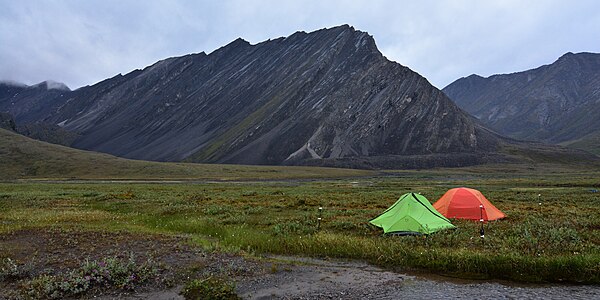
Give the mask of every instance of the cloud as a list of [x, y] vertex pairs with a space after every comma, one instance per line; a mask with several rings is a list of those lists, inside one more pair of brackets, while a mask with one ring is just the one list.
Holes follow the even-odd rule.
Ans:
[[106, 78], [147, 66], [164, 58], [205, 51], [210, 52], [240, 36], [253, 43], [290, 34], [296, 31], [309, 31], [347, 23], [374, 36], [381, 51], [389, 58], [413, 69], [441, 88], [460, 77], [475, 73], [485, 76], [528, 69], [552, 62], [565, 52], [600, 52], [597, 29], [600, 25], [600, 10], [596, 1], [518, 1], [514, 0], [494, 1], [469, 1], [465, 0], [443, 1], [275, 1], [271, 0], [241, 1], [24, 1], [0, 0], [0, 78], [32, 84], [48, 79], [65, 82], [72, 88], [95, 83]]

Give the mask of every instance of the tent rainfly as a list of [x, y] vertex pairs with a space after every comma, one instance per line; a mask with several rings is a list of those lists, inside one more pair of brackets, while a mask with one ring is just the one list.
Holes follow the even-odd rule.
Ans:
[[385, 234], [412, 235], [430, 234], [440, 230], [454, 228], [450, 221], [433, 208], [429, 201], [424, 196], [413, 193], [408, 193], [403, 195], [390, 207], [379, 216], [369, 222], [383, 229]]
[[473, 189], [462, 187], [448, 190], [438, 201], [433, 204], [433, 207], [443, 215], [448, 218], [478, 220], [489, 221], [504, 218], [506, 215], [494, 206], [480, 191]]

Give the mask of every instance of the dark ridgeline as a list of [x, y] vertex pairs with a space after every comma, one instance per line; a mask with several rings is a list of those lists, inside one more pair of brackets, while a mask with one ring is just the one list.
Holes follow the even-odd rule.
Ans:
[[600, 54], [586, 53], [567, 53], [551, 64], [527, 71], [509, 74], [496, 75], [485, 78], [475, 75], [459, 79], [442, 90], [461, 107], [468, 112], [474, 115], [485, 124], [505, 135], [520, 139], [534, 140], [552, 143], [562, 143], [600, 134]]
[[0, 82], [0, 123], [10, 118], [13, 123], [12, 129], [0, 124], [0, 128], [8, 129], [32, 138], [61, 145], [71, 145], [78, 135], [63, 128], [55, 124], [42, 121], [47, 117], [53, 114], [58, 108], [64, 104], [71, 92], [69, 88], [64, 84], [50, 81], [45, 81], [38, 84], [30, 86], [9, 82]]
[[56, 109], [65, 103], [67, 97], [70, 93], [70, 89], [65, 84], [49, 81], [45, 81], [38, 84], [30, 86], [8, 82], [0, 82], [0, 112], [6, 112], [12, 115], [17, 123], [21, 124], [26, 123], [36, 122], [41, 120], [52, 114]]
[[[386, 59], [378, 50], [372, 36], [346, 25], [310, 33], [298, 32], [288, 37], [269, 40], [253, 46], [240, 38], [209, 54], [201, 53], [166, 59], [144, 69], [121, 75], [67, 93], [63, 96], [38, 100], [40, 109], [6, 107], [6, 99], [0, 99], [1, 107], [23, 121], [55, 124], [81, 135], [72, 143], [73, 147], [109, 153], [124, 157], [149, 160], [255, 164], [306, 164], [389, 168], [468, 165], [482, 162], [484, 154], [495, 153], [500, 139], [477, 123], [423, 77], [406, 67]], [[33, 110], [32, 115], [21, 112]]]

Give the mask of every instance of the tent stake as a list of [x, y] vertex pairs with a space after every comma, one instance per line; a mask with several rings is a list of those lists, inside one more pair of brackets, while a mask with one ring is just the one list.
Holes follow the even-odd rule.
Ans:
[[482, 243], [483, 246], [485, 244], [485, 240], [484, 238], [485, 236], [484, 231], [484, 227], [483, 210], [483, 205], [480, 204], [480, 222], [481, 226], [480, 231], [480, 235]]
[[321, 207], [319, 207], [319, 211], [317, 221], [318, 221], [317, 230], [318, 232], [320, 229], [320, 225], [322, 218], [321, 219], [322, 213], [323, 208]]

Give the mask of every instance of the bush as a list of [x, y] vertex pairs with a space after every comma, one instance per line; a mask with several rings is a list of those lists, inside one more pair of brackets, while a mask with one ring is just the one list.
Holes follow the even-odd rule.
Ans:
[[137, 264], [132, 254], [128, 260], [121, 260], [115, 257], [99, 260], [90, 261], [88, 260], [84, 261], [80, 267], [65, 274], [54, 275], [44, 274], [35, 278], [24, 284], [24, 296], [34, 299], [59, 299], [81, 295], [94, 287], [102, 288], [113, 287], [129, 290], [133, 290], [137, 286], [146, 283], [156, 276], [158, 269], [155, 262], [150, 259], [141, 264]]
[[235, 292], [235, 285], [224, 278], [216, 277], [211, 276], [203, 279], [198, 279], [190, 281], [184, 288], [181, 294], [187, 299], [225, 300], [228, 299], [241, 299]]
[[0, 282], [6, 281], [17, 280], [23, 278], [25, 278], [29, 276], [31, 272], [31, 266], [25, 265], [21, 265], [17, 264], [14, 260], [10, 258], [6, 258], [0, 262]]

